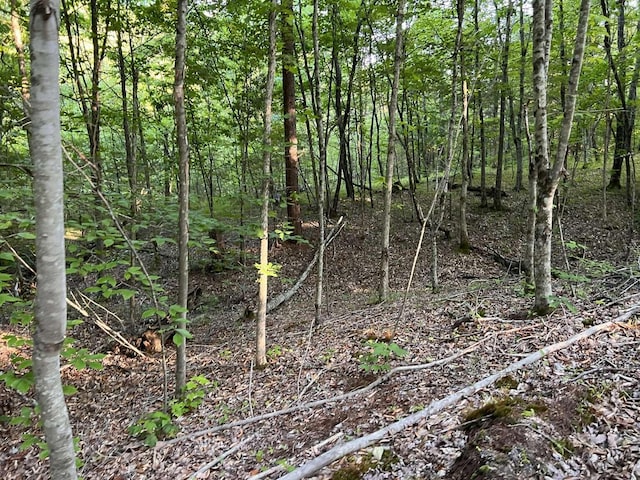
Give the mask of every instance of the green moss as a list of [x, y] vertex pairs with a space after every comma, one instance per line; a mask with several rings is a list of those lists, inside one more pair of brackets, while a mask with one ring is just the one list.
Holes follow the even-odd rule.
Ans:
[[518, 401], [517, 399], [510, 397], [505, 397], [503, 399], [487, 403], [478, 409], [472, 410], [463, 415], [463, 422], [469, 426], [474, 425], [484, 420], [490, 420], [494, 421], [500, 419], [507, 420], [512, 418], [513, 407], [517, 405]]
[[378, 461], [371, 453], [362, 458], [350, 457], [347, 465], [334, 472], [331, 478], [333, 480], [360, 480], [368, 472], [372, 470], [383, 471], [391, 471], [392, 466], [398, 462], [399, 458], [389, 449], [385, 447]]
[[500, 388], [513, 389], [517, 388], [518, 384], [518, 381], [516, 380], [511, 376], [508, 375], [496, 381], [496, 386]]
[[492, 469], [490, 465], [485, 464], [480, 466], [472, 476], [472, 479], [479, 478], [477, 477], [483, 476], [491, 472]]
[[[496, 421], [502, 421], [506, 423], [510, 423], [514, 422], [521, 417], [528, 417], [539, 414], [549, 409], [544, 403], [535, 401], [531, 402], [527, 402], [522, 399], [515, 397], [505, 397], [501, 399], [489, 402], [477, 409], [467, 412], [463, 417], [463, 423], [469, 428], [481, 422]], [[507, 385], [510, 385], [507, 379]]]

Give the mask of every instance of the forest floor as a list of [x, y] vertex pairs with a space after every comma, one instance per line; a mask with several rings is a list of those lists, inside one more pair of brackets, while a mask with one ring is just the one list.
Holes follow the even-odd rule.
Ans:
[[[201, 375], [212, 381], [199, 408], [173, 421], [181, 428], [176, 439], [149, 448], [126, 431], [143, 415], [163, 408], [163, 372], [161, 355], [136, 356], [112, 349], [113, 341], [90, 320], [71, 332], [85, 348], [106, 353], [103, 371], [63, 369], [64, 381], [79, 390], [67, 400], [81, 459], [83, 479], [215, 479], [277, 478], [331, 449], [394, 423], [548, 346], [617, 317], [640, 303], [640, 246], [630, 227], [632, 216], [620, 192], [609, 193], [607, 219], [602, 214], [601, 194], [596, 187], [561, 195], [563, 248], [557, 226], [554, 233], [554, 293], [557, 306], [547, 317], [530, 316], [533, 299], [526, 291], [523, 276], [496, 261], [495, 253], [509, 259], [523, 258], [527, 192], [507, 194], [502, 212], [479, 208], [479, 198], [470, 197], [468, 217], [472, 251], [466, 255], [457, 251], [456, 214], [444, 216], [452, 238], [438, 234], [439, 290], [434, 294], [431, 283], [431, 241], [425, 240], [405, 302], [404, 296], [420, 232], [407, 193], [396, 194], [391, 243], [391, 301], [376, 305], [380, 249], [381, 198], [374, 209], [345, 201], [342, 206], [347, 225], [327, 250], [324, 321], [311, 332], [315, 291], [313, 274], [291, 300], [268, 315], [267, 342], [269, 366], [264, 370], [253, 369], [255, 322], [244, 317], [257, 291], [253, 267], [214, 274], [195, 269], [190, 280], [203, 291], [191, 315], [193, 337], [188, 346], [188, 376]], [[634, 318], [561, 349], [475, 393], [469, 394], [370, 446], [344, 456], [311, 476], [317, 479], [640, 479], [640, 330]], [[48, 479], [46, 461], [39, 460], [37, 448], [19, 449], [24, 427], [3, 425], [0, 453], [0, 479]], [[272, 261], [283, 265], [279, 277], [271, 280], [271, 295], [287, 289], [313, 257], [318, 226], [311, 219], [304, 228], [311, 245], [284, 244], [272, 250]], [[379, 342], [376, 356], [368, 339], [386, 336], [385, 329], [392, 332], [391, 342], [407, 352], [404, 356], [390, 354]], [[167, 257], [161, 271], [167, 289], [175, 288], [176, 261]], [[33, 400], [0, 388], [0, 396], [10, 397], [14, 414]], [[167, 348], [168, 389], [172, 390], [175, 349]], [[0, 370], [7, 368], [9, 348], [0, 342]], [[107, 314], [102, 319], [117, 331], [123, 328]], [[260, 417], [287, 408], [290, 412]], [[374, 383], [391, 367], [383, 382]]]

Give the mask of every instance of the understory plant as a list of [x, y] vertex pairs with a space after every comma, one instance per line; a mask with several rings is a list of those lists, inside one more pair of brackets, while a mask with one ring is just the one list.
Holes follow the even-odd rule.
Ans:
[[212, 382], [203, 376], [199, 375], [191, 378], [186, 384], [182, 397], [172, 400], [169, 405], [169, 411], [167, 412], [160, 410], [153, 411], [146, 414], [133, 424], [129, 426], [128, 431], [130, 435], [142, 440], [144, 444], [150, 447], [154, 447], [159, 440], [168, 439], [175, 437], [179, 431], [181, 427], [174, 421], [178, 418], [194, 411], [201, 405], [205, 397], [208, 385], [217, 386], [217, 382]]
[[375, 340], [367, 340], [365, 346], [369, 348], [369, 352], [362, 354], [359, 358], [360, 368], [368, 373], [378, 373], [390, 371], [390, 360], [395, 357], [398, 358], [403, 358], [408, 352], [402, 348], [395, 342], [388, 343]]

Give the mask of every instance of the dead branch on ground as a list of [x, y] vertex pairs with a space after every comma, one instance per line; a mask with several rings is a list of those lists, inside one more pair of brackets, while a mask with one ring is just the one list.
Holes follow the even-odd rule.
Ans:
[[[317, 262], [319, 258], [319, 249], [318, 249], [309, 265], [306, 268], [299, 277], [294, 285], [288, 290], [278, 295], [267, 303], [267, 314], [277, 308], [283, 303], [289, 300], [298, 290], [306, 279]], [[340, 218], [328, 235], [324, 242], [325, 248], [333, 241], [342, 230], [346, 224], [343, 220], [344, 216]]]
[[616, 325], [626, 321], [640, 310], [640, 305], [636, 305], [612, 321], [597, 325], [576, 334], [566, 340], [550, 345], [539, 350], [497, 372], [451, 394], [445, 398], [434, 401], [424, 409], [402, 419], [374, 432], [335, 447], [280, 478], [280, 480], [299, 480], [307, 477], [345, 456], [363, 449], [378, 442], [387, 436], [392, 435], [425, 419], [458, 402], [464, 398], [470, 396], [491, 385], [502, 378], [542, 359], [550, 354], [568, 347], [599, 332], [612, 330]]
[[423, 364], [400, 366], [392, 369], [384, 375], [364, 387], [343, 394], [328, 398], [297, 405], [283, 409], [205, 429], [180, 436], [171, 440], [161, 441], [156, 444], [155, 449], [160, 449], [188, 439], [192, 439], [201, 436], [227, 430], [232, 428], [244, 426], [262, 421], [275, 417], [310, 409], [349, 399], [367, 392], [385, 382], [397, 373], [421, 370], [446, 365], [463, 356], [475, 350], [483, 343], [500, 334], [513, 333], [513, 332], [537, 327], [540, 325], [530, 325], [525, 327], [512, 329], [500, 332], [495, 332], [487, 335], [482, 339], [478, 341], [466, 348], [448, 357]]

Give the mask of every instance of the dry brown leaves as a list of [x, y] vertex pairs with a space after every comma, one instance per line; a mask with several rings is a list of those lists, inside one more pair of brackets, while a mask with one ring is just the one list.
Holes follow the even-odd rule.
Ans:
[[[390, 366], [424, 363], [449, 356], [483, 339], [476, 349], [441, 367], [401, 373], [361, 396], [186, 440], [158, 449], [148, 449], [127, 434], [127, 427], [145, 413], [162, 408], [162, 370], [159, 358], [144, 359], [108, 354], [103, 372], [64, 370], [65, 379], [80, 391], [67, 399], [75, 433], [80, 440], [83, 479], [185, 479], [250, 436], [251, 440], [194, 478], [266, 478], [277, 478], [288, 468], [300, 464], [341, 441], [371, 432], [499, 369], [530, 352], [575, 334], [587, 324], [609, 320], [640, 298], [630, 259], [619, 245], [629, 245], [622, 213], [602, 226], [591, 210], [569, 202], [564, 211], [564, 237], [588, 247], [584, 257], [616, 267], [586, 284], [556, 280], [555, 293], [569, 300], [547, 318], [526, 318], [532, 299], [524, 295], [521, 279], [480, 254], [459, 255], [454, 241], [439, 240], [440, 294], [430, 293], [431, 255], [427, 248], [422, 252], [403, 318], [398, 316], [419, 229], [417, 223], [395, 222], [392, 244], [392, 289], [399, 293], [387, 304], [375, 306], [379, 250], [378, 217], [352, 209], [347, 227], [328, 250], [325, 319], [309, 340], [309, 327], [313, 317], [313, 282], [306, 283], [294, 298], [268, 318], [269, 367], [261, 372], [252, 368], [254, 322], [240, 319], [247, 302], [251, 302], [256, 288], [251, 270], [215, 275], [195, 273], [192, 280], [203, 288], [203, 302], [189, 350], [189, 375], [203, 375], [215, 382], [198, 411], [176, 420], [184, 434], [351, 391], [376, 379], [361, 369], [360, 357], [368, 351], [364, 342], [367, 329], [395, 328], [394, 341], [408, 352], [404, 359], [391, 358]], [[471, 437], [460, 425], [463, 414], [488, 402], [511, 396], [546, 405], [546, 411], [529, 413], [497, 434], [505, 437], [505, 429], [521, 429], [513, 438], [528, 438], [515, 450], [539, 467], [533, 478], [640, 478], [640, 336], [635, 325], [587, 340], [520, 372], [512, 381], [485, 391], [385, 441], [382, 446], [394, 454], [388, 465], [368, 463], [367, 479], [446, 478]], [[508, 257], [520, 257], [524, 206], [523, 196], [508, 199], [509, 213], [470, 211], [471, 239], [477, 245], [488, 246]], [[38, 459], [36, 449], [19, 450], [21, 428], [5, 426], [0, 447], [0, 477], [7, 479], [47, 479], [46, 462]], [[313, 255], [313, 247], [283, 246], [273, 253], [273, 260], [284, 265], [280, 279], [271, 283], [272, 294], [288, 287], [287, 278], [295, 278]], [[371, 461], [371, 450], [344, 458], [316, 476], [329, 479], [336, 471]], [[556, 240], [554, 258], [558, 268], [564, 268], [563, 255]], [[584, 273], [585, 263], [570, 257], [573, 273]], [[216, 295], [216, 309], [208, 308], [206, 298]], [[562, 452], [553, 446], [555, 441], [573, 449]], [[15, 397], [18, 408], [30, 399]], [[173, 352], [169, 350], [169, 373], [173, 366]], [[515, 478], [528, 478], [521, 469]]]

